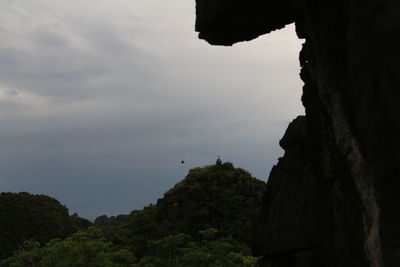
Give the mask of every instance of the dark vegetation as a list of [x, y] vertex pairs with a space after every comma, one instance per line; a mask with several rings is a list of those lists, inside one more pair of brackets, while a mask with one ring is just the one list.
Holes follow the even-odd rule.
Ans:
[[265, 183], [256, 179], [243, 169], [235, 168], [230, 162], [222, 163], [219, 159], [215, 165], [192, 169], [184, 180], [174, 186], [157, 203], [132, 212], [128, 215], [123, 215], [108, 217], [104, 215], [97, 218], [94, 223], [80, 217], [76, 214], [69, 216], [67, 208], [51, 197], [26, 193], [0, 193], [0, 266], [155, 266], [255, 266], [258, 258], [252, 256], [249, 247], [251, 235], [251, 222], [260, 206]]
[[59, 203], [56, 199], [43, 195], [34, 195], [25, 192], [21, 193], [0, 193], [0, 256], [3, 257], [10, 255], [10, 253], [18, 248], [26, 239], [33, 239], [43, 244], [54, 238], [58, 238], [67, 237], [72, 231], [72, 223], [69, 217], [67, 208]]

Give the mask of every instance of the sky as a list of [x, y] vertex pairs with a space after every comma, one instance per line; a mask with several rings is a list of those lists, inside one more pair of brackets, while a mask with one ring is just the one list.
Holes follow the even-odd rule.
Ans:
[[283, 153], [278, 144], [289, 122], [304, 112], [300, 99], [302, 83], [299, 77], [298, 54], [302, 43], [296, 37], [293, 25], [254, 40], [229, 47], [212, 46], [199, 39], [194, 31], [195, 13], [195, 0], [1, 0], [0, 8], [0, 191], [26, 192], [51, 195], [68, 207], [71, 214], [75, 212], [86, 218], [93, 218], [105, 214], [110, 215], [125, 214], [156, 201], [167, 190], [186, 176], [189, 169], [214, 163], [218, 157], [250, 172], [254, 176], [265, 181], [271, 168]]

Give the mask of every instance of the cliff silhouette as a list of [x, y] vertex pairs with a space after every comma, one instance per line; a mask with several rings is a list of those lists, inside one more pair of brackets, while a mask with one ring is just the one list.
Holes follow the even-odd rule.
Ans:
[[305, 40], [299, 57], [301, 68], [300, 77], [304, 81], [302, 101], [307, 114], [292, 122], [281, 142], [286, 154], [272, 170], [269, 178], [263, 210], [255, 230], [254, 252], [263, 257], [261, 266], [336, 266], [400, 266], [400, 215], [398, 211], [400, 200], [400, 138], [399, 101], [400, 41], [396, 37], [400, 31], [400, 4], [394, 1], [380, 0], [344, 0], [334, 1], [300, 0], [267, 1], [211, 0], [196, 0], [196, 30], [201, 38], [214, 45], [230, 45], [242, 41], [247, 41], [281, 28], [290, 23], [295, 23], [298, 37]]

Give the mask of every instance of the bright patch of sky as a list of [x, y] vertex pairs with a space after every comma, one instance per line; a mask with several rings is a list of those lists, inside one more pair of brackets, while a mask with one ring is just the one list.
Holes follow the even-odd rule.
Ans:
[[256, 177], [265, 180], [272, 166], [283, 153], [278, 144], [289, 122], [304, 111], [300, 101], [302, 83], [299, 78], [298, 54], [302, 42], [296, 38], [293, 25], [254, 40], [229, 47], [214, 47], [198, 39], [194, 31], [195, 1], [179, 0], [166, 1], [158, 0], [34, 0], [3, 0], [0, 4], [0, 127], [0, 191], [24, 191], [47, 194], [57, 198], [73, 212], [91, 218], [104, 214], [113, 215], [125, 213], [156, 201], [169, 188], [184, 177], [190, 168], [213, 163], [219, 155], [223, 161], [231, 161], [237, 166], [248, 170]]

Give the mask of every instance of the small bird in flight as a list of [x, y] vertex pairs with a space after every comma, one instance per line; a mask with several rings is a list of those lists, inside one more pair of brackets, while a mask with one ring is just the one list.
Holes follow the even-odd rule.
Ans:
[[185, 164], [185, 161], [183, 160], [181, 160], [181, 164]]

